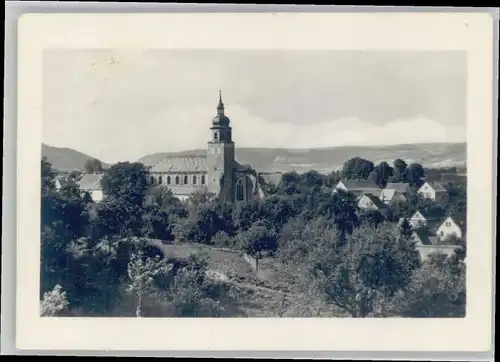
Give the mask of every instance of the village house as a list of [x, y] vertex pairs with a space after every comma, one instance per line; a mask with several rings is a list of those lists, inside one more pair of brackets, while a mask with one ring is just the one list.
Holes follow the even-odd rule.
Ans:
[[101, 181], [104, 174], [84, 174], [80, 180], [76, 182], [76, 183], [82, 194], [86, 193], [90, 196], [93, 201], [97, 203], [103, 200], [104, 196], [103, 190], [101, 185]]
[[417, 241], [417, 245], [428, 245], [445, 244], [447, 239], [454, 237], [462, 239], [465, 233], [465, 217], [459, 214], [453, 215], [445, 215], [439, 212], [430, 213], [423, 211], [418, 211], [410, 218], [409, 222], [414, 230], [413, 235], [414, 239]]
[[362, 210], [375, 210], [379, 211], [386, 208], [386, 204], [383, 203], [380, 199], [380, 198], [372, 194], [368, 193], [360, 197], [360, 198], [358, 202], [358, 208]]
[[447, 216], [439, 225], [436, 230], [436, 236], [443, 240], [452, 236], [456, 237], [461, 240], [465, 231], [465, 217], [462, 215], [456, 215], [452, 216]]
[[422, 226], [426, 226], [431, 228], [434, 226], [439, 226], [442, 221], [444, 216], [445, 216], [444, 212], [440, 209], [432, 209], [430, 210], [417, 210], [408, 220], [410, 224], [414, 228]]
[[389, 204], [399, 202], [407, 202], [407, 198], [406, 195], [410, 192], [410, 188], [408, 183], [388, 183], [384, 189], [381, 192], [379, 197], [384, 203]]
[[60, 190], [67, 185], [68, 185], [68, 180], [66, 176], [62, 175], [57, 175], [55, 178], [54, 182], [56, 190]]
[[342, 190], [353, 194], [359, 198], [366, 194], [379, 195], [382, 191], [380, 187], [372, 181], [368, 180], [342, 180], [338, 182], [333, 191], [334, 194], [338, 190]]
[[430, 199], [438, 203], [446, 203], [448, 200], [448, 192], [445, 185], [439, 182], [425, 182], [416, 192], [425, 198]]

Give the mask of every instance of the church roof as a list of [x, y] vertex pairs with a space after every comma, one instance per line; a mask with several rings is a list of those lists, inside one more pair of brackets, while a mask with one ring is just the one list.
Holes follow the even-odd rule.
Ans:
[[224, 113], [224, 105], [222, 101], [221, 91], [219, 89], [219, 103], [217, 107], [217, 115], [213, 118], [212, 122], [213, 126], [220, 127], [228, 127], [230, 122], [230, 120]]
[[167, 172], [208, 172], [207, 159], [205, 155], [184, 155], [182, 156], [169, 156], [164, 159], [150, 169], [150, 172], [154, 173]]

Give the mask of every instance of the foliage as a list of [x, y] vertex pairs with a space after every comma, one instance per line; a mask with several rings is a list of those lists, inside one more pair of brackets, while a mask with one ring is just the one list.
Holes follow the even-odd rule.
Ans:
[[392, 297], [409, 284], [413, 271], [419, 267], [419, 256], [412, 242], [398, 233], [394, 233], [392, 226], [380, 227], [375, 229], [361, 226], [348, 237], [345, 243], [339, 245], [338, 241], [326, 240], [321, 244], [308, 257], [309, 271], [318, 284], [327, 301], [346, 311], [353, 317], [366, 317], [375, 313], [384, 299]]
[[[96, 204], [83, 197], [75, 182], [56, 191], [54, 180], [56, 173], [44, 158], [41, 163], [41, 199], [42, 203], [41, 234], [41, 279], [40, 300], [56, 285], [64, 285], [69, 312], [87, 315], [132, 315], [135, 307], [136, 315], [165, 317], [233, 315], [222, 304], [235, 302], [222, 283], [214, 280], [205, 258], [194, 256], [182, 258], [164, 254], [154, 239], [172, 242], [191, 242], [241, 250], [253, 255], [264, 266], [274, 264], [286, 278], [281, 282], [266, 278], [266, 286], [290, 292], [279, 309], [292, 313], [292, 309], [305, 303], [318, 312], [320, 307], [335, 309], [335, 315], [368, 316], [462, 316], [465, 309], [465, 274], [463, 264], [466, 252], [466, 240], [447, 240], [462, 246], [451, 257], [442, 260], [435, 255], [420, 268], [419, 257], [410, 238], [412, 231], [407, 219], [417, 210], [459, 213], [466, 211], [466, 183], [458, 182], [449, 183], [450, 202], [444, 207], [413, 192], [407, 195], [408, 202], [392, 203], [388, 212], [358, 210], [356, 197], [341, 190], [332, 194], [332, 188], [345, 173], [351, 178], [371, 178], [381, 186], [388, 182], [410, 182], [417, 188], [422, 172], [421, 166], [396, 159], [392, 167], [383, 162], [376, 166], [358, 157], [347, 161], [342, 172], [337, 171], [325, 176], [313, 170], [302, 174], [291, 172], [283, 174], [280, 183], [268, 190], [267, 197], [237, 205], [225, 203], [209, 194], [197, 193], [184, 202], [176, 198], [169, 189], [158, 185], [148, 185], [148, 169], [139, 163], [118, 163], [106, 172], [102, 182], [107, 198]], [[433, 307], [432, 300], [438, 301], [439, 305]]]
[[121, 163], [114, 164], [106, 173], [101, 181], [103, 189], [105, 195], [111, 198], [119, 199], [128, 204], [138, 206], [144, 203], [147, 191], [149, 187], [148, 181], [149, 179], [149, 172], [143, 164], [139, 163], [119, 162]]
[[405, 181], [409, 183], [409, 184], [413, 186], [420, 187], [423, 183], [422, 179], [425, 175], [425, 173], [424, 169], [421, 164], [415, 163], [411, 163], [407, 168], [405, 171]]
[[392, 182], [405, 182], [406, 180], [406, 175], [407, 163], [403, 160], [398, 158], [394, 161], [393, 166], [393, 173], [391, 177], [389, 177], [389, 181]]
[[159, 256], [144, 259], [142, 253], [137, 254], [132, 254], [132, 255], [128, 264], [128, 276], [130, 281], [128, 286], [127, 291], [134, 293], [137, 297], [136, 317], [142, 317], [142, 312], [141, 307], [142, 297], [149, 292], [153, 284], [154, 278], [160, 271], [161, 262]]
[[89, 158], [84, 164], [84, 166], [85, 172], [90, 174], [95, 173], [102, 172], [103, 170], [102, 164], [100, 160], [93, 158]]
[[170, 215], [164, 210], [163, 210], [157, 205], [151, 205], [143, 208], [142, 221], [141, 232], [139, 233], [143, 236], [150, 238], [163, 240], [167, 241], [171, 241], [174, 239], [172, 223], [170, 219]]
[[412, 282], [406, 290], [400, 294], [399, 299], [395, 305], [394, 314], [405, 317], [424, 318], [465, 317], [466, 292], [465, 281], [465, 273], [466, 267], [464, 263], [460, 261], [441, 254], [431, 255], [420, 269], [416, 270], [412, 278]]
[[57, 315], [66, 310], [69, 304], [67, 300], [66, 293], [60, 285], [55, 285], [52, 291], [46, 292], [44, 293], [43, 298], [41, 302], [41, 316], [48, 316], [52, 317]]
[[367, 180], [370, 174], [375, 168], [374, 164], [370, 161], [359, 157], [355, 157], [346, 161], [343, 166], [342, 170], [343, 176], [347, 179], [360, 179]]
[[369, 179], [370, 179], [379, 186], [381, 187], [385, 187], [389, 178], [393, 175], [393, 169], [387, 162], [383, 161], [383, 162], [376, 166], [373, 171], [369, 174]]
[[251, 225], [251, 227], [239, 234], [240, 248], [249, 254], [258, 258], [263, 252], [275, 252], [277, 248], [277, 233], [270, 223], [263, 220], [259, 220]]

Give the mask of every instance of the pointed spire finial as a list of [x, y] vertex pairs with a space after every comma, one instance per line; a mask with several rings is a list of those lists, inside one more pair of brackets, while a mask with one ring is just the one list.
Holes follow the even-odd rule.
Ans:
[[224, 105], [222, 101], [221, 90], [219, 90], [219, 103], [217, 107], [218, 113], [220, 114], [224, 114]]

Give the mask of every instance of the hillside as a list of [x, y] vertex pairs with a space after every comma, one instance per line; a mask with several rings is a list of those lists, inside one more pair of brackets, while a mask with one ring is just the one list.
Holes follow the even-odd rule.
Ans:
[[[243, 164], [250, 164], [258, 171], [278, 171], [285, 172], [293, 170], [303, 172], [313, 169], [327, 173], [333, 170], [341, 168], [345, 160], [357, 156], [369, 159], [376, 163], [383, 161], [391, 163], [397, 158], [401, 158], [408, 162], [417, 162], [429, 168], [460, 166], [466, 166], [466, 143], [430, 143], [428, 144], [412, 144], [388, 146], [358, 146], [306, 149], [255, 148], [236, 148], [236, 159]], [[198, 150], [186, 151], [175, 153], [157, 153], [145, 156], [137, 161], [152, 166], [168, 155], [195, 154], [203, 154], [206, 150]]]
[[[52, 164], [53, 168], [59, 171], [68, 172], [74, 170], [83, 170], [85, 162], [93, 157], [72, 149], [68, 148], [62, 148], [50, 146], [42, 144], [42, 156], [46, 156], [48, 161]], [[111, 166], [103, 162], [102, 164], [104, 168]]]

